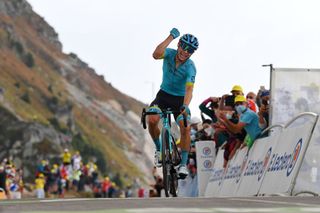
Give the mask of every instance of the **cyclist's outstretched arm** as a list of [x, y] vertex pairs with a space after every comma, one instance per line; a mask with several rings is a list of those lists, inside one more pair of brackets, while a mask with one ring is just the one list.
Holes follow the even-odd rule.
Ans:
[[170, 31], [170, 35], [162, 42], [157, 46], [153, 53], [153, 58], [156, 59], [161, 59], [165, 56], [164, 55], [165, 50], [172, 41], [180, 35], [179, 31], [175, 28], [174, 28]]
[[153, 53], [153, 58], [156, 59], [162, 59], [164, 56], [165, 49], [167, 48], [170, 43], [174, 40], [172, 36], [170, 34], [166, 39], [157, 46]]

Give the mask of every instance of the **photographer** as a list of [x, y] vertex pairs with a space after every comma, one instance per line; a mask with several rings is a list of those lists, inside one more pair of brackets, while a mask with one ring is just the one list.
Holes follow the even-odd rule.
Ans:
[[220, 98], [214, 97], [210, 97], [208, 98], [202, 102], [199, 106], [200, 111], [206, 115], [209, 116], [213, 123], [215, 123], [217, 120], [217, 118], [215, 114], [215, 109], [217, 109], [219, 108], [219, 104]]
[[234, 101], [235, 97], [239, 95], [243, 95], [243, 91], [241, 86], [237, 85], [234, 85], [231, 91], [232, 95], [227, 94], [223, 95], [220, 101], [219, 106], [219, 110], [226, 111], [234, 110]]
[[268, 127], [269, 125], [269, 106], [270, 94], [269, 90], [265, 90], [261, 92], [260, 97], [261, 103], [258, 114], [259, 118], [259, 125], [261, 129], [264, 129]]

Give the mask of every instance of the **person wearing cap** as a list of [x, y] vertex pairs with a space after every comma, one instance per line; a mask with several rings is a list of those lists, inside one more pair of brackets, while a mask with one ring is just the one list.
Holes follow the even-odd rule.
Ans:
[[239, 133], [244, 129], [246, 130], [247, 134], [244, 140], [245, 143], [250, 149], [255, 139], [258, 138], [261, 132], [261, 128], [259, 126], [259, 119], [257, 114], [248, 108], [248, 104], [246, 99], [243, 95], [239, 95], [237, 96], [236, 96], [234, 101], [235, 105], [235, 108], [239, 116], [239, 121], [238, 123], [234, 123], [227, 119], [226, 116], [222, 113], [219, 114], [219, 119], [227, 128], [227, 129], [233, 133]]
[[46, 197], [45, 196], [44, 187], [46, 182], [43, 174], [41, 173], [39, 173], [37, 178], [35, 180], [36, 196], [38, 199], [42, 199]]
[[232, 95], [226, 94], [222, 96], [219, 105], [219, 110], [233, 110], [234, 108], [234, 101], [235, 97], [239, 95], [243, 95], [243, 90], [241, 86], [239, 85], [234, 85], [231, 91]]

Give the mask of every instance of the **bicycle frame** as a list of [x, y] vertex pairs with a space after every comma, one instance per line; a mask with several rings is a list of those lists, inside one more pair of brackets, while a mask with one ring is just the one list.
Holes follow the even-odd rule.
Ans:
[[[160, 114], [160, 118], [162, 121], [162, 125], [161, 134], [159, 135], [164, 135], [162, 134], [164, 129], [168, 130], [169, 136], [171, 136], [171, 114], [173, 114], [173, 112], [168, 110], [168, 111], [163, 112]], [[172, 153], [172, 138], [173, 137], [169, 137], [169, 151], [171, 155]], [[160, 151], [162, 154], [162, 137], [160, 140]]]
[[[177, 173], [174, 167], [180, 163], [181, 159], [179, 154], [173, 137], [171, 133], [171, 114], [176, 113], [169, 109], [157, 112], [147, 112], [143, 109], [141, 120], [144, 129], [146, 129], [146, 124], [145, 119], [146, 115], [159, 115], [162, 123], [162, 127], [160, 135], [161, 135], [160, 142], [160, 150], [162, 158], [162, 161], [164, 188], [166, 196], [169, 197], [170, 192], [175, 198], [177, 195], [177, 187], [178, 183], [177, 179], [178, 179]], [[183, 116], [184, 124], [187, 127], [186, 117], [187, 116]]]

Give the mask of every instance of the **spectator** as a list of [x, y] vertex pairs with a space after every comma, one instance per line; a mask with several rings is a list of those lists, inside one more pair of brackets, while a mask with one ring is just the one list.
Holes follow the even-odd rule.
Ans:
[[192, 117], [190, 121], [190, 132], [191, 146], [194, 146], [194, 144], [196, 140], [196, 135], [198, 131], [198, 126], [201, 121], [198, 117]]
[[232, 95], [227, 94], [223, 95], [220, 101], [219, 106], [219, 110], [224, 110], [222, 111], [229, 110], [233, 110], [234, 108], [234, 100], [237, 95], [243, 95], [243, 91], [242, 87], [238, 85], [234, 85], [231, 91]]
[[259, 109], [261, 106], [261, 96], [262, 92], [266, 90], [265, 87], [266, 86], [260, 86], [260, 88], [257, 94], [256, 99], [256, 103]]
[[132, 185], [128, 185], [126, 188], [125, 192], [125, 196], [126, 198], [133, 197]]
[[79, 170], [81, 166], [82, 157], [81, 156], [79, 152], [80, 151], [76, 151], [76, 152], [72, 157], [72, 164], [73, 170]]
[[7, 181], [6, 178], [7, 180], [6, 176], [7, 176], [3, 165], [0, 165], [0, 187], [4, 192], [6, 195], [10, 192], [9, 191], [6, 184]]
[[71, 154], [67, 148], [66, 149], [65, 147], [64, 152], [62, 155], [62, 159], [63, 163], [65, 166], [69, 166], [71, 163]]
[[259, 125], [261, 129], [264, 129], [268, 127], [269, 125], [269, 106], [270, 94], [268, 90], [265, 90], [261, 92], [260, 97], [261, 103], [258, 114], [259, 118]]
[[240, 117], [239, 118], [239, 122], [235, 124], [226, 118], [226, 116], [222, 113], [219, 114], [219, 119], [227, 128], [227, 129], [233, 133], [239, 133], [244, 129], [246, 130], [247, 134], [244, 141], [246, 146], [247, 145], [250, 149], [255, 139], [260, 135], [261, 131], [260, 127], [259, 126], [259, 120], [257, 114], [248, 108], [248, 105], [246, 99], [243, 95], [237, 95], [235, 99], [235, 104], [236, 110]]
[[76, 170], [73, 170], [72, 179], [72, 188], [75, 190], [79, 189], [78, 188], [79, 183], [80, 179], [80, 177], [82, 173], [80, 169]]
[[41, 172], [36, 179], [35, 182], [36, 192], [36, 196], [38, 199], [42, 199], [45, 198], [45, 190], [44, 192], [45, 181], [44, 176]]
[[45, 160], [41, 160], [40, 164], [38, 164], [37, 169], [36, 177], [37, 176], [39, 176], [37, 175], [41, 173], [44, 174], [45, 172], [45, 166], [47, 165], [47, 161]]
[[188, 167], [190, 174], [191, 178], [194, 178], [197, 173], [197, 171], [196, 158], [189, 158]]
[[112, 182], [110, 187], [108, 191], [108, 197], [110, 198], [114, 198], [116, 194], [116, 184], [113, 182]]
[[18, 173], [13, 173], [9, 174], [9, 179], [10, 179], [9, 183], [9, 187], [11, 196], [11, 199], [21, 199], [22, 195], [21, 197], [21, 192], [20, 177]]
[[156, 176], [158, 177], [155, 177], [155, 182], [156, 180], [154, 187], [156, 191], [156, 197], [161, 197], [161, 192], [163, 188], [163, 180], [160, 176]]
[[253, 92], [249, 92], [246, 97], [248, 104], [249, 109], [250, 109], [255, 112], [257, 112], [256, 96], [257, 95]]
[[102, 184], [102, 193], [103, 197], [107, 198], [108, 197], [108, 193], [109, 189], [111, 186], [111, 182], [109, 178], [109, 177], [106, 176]]
[[220, 98], [214, 97], [210, 97], [208, 98], [202, 102], [199, 106], [200, 111], [206, 115], [210, 117], [210, 118], [214, 123], [217, 122], [217, 118], [215, 114], [215, 109], [217, 109], [219, 108], [219, 104]]
[[214, 129], [212, 127], [212, 123], [211, 119], [207, 119], [202, 122], [202, 129], [197, 132], [196, 135], [196, 141], [203, 140], [213, 140]]

